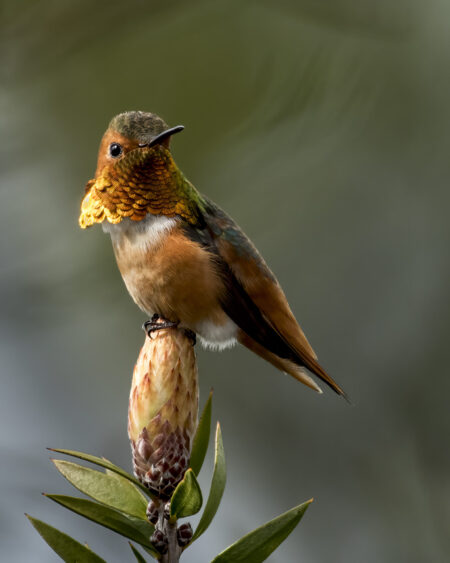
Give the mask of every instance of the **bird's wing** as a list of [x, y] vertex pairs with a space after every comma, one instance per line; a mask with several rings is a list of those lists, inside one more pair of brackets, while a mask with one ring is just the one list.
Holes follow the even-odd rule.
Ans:
[[341, 395], [343, 392], [318, 364], [317, 357], [296, 320], [289, 306], [286, 298], [277, 280], [253, 244], [230, 217], [214, 203], [205, 199], [204, 215], [206, 227], [197, 233], [202, 240], [202, 244], [208, 247], [215, 255], [226, 289], [222, 299], [222, 307], [227, 314], [247, 335], [273, 353], [298, 365], [306, 367]]

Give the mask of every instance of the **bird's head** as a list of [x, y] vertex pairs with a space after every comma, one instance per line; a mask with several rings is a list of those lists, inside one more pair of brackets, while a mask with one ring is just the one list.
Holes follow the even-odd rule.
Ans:
[[129, 153], [136, 151], [143, 152], [147, 155], [152, 154], [147, 149], [154, 147], [162, 147], [169, 149], [170, 137], [185, 128], [181, 125], [171, 128], [157, 114], [139, 111], [130, 111], [119, 114], [112, 119], [102, 139], [99, 150], [96, 174], [97, 179], [106, 167], [115, 166], [117, 162], [123, 160], [132, 167], [131, 159], [127, 159]]
[[177, 188], [180, 182], [181, 173], [176, 166], [170, 153], [169, 146], [171, 136], [184, 129], [181, 125], [171, 128], [156, 114], [139, 111], [131, 111], [119, 114], [112, 119], [101, 141], [99, 151], [95, 178], [87, 182], [85, 196], [82, 202], [79, 222], [82, 229], [105, 220], [111, 223], [119, 223], [123, 218], [128, 217], [133, 220], [140, 220], [148, 213], [171, 215], [179, 214], [175, 204]]

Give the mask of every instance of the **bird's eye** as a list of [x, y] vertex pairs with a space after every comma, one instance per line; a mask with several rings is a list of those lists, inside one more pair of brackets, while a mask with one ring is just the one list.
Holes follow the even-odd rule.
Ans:
[[109, 152], [111, 157], [116, 158], [120, 156], [122, 154], [123, 150], [121, 145], [117, 143], [111, 143], [109, 147]]

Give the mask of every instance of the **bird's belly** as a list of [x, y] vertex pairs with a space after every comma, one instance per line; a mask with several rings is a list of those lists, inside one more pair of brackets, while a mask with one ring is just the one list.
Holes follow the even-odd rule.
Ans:
[[[233, 346], [236, 342], [237, 326], [224, 312], [217, 301], [208, 293], [208, 283], [199, 284], [197, 280], [191, 288], [187, 287], [180, 288], [179, 284], [172, 279], [173, 273], [164, 269], [145, 269], [136, 262], [136, 267], [123, 276], [127, 288], [133, 299], [140, 308], [150, 316], [157, 313], [168, 319], [180, 322], [180, 326], [188, 328], [197, 334], [202, 345], [207, 348], [221, 350]], [[180, 279], [185, 279], [190, 275], [180, 275]]]
[[156, 285], [152, 275], [141, 268], [139, 268], [139, 263], [136, 263], [133, 267], [122, 273], [123, 280], [130, 295], [134, 301], [142, 311], [151, 316], [158, 311], [160, 315], [162, 308], [157, 294], [151, 290]]
[[199, 245], [186, 237], [175, 227], [155, 244], [139, 244], [131, 237], [121, 237], [119, 241], [113, 241], [117, 262], [128, 291], [138, 306], [150, 316], [156, 313], [169, 320], [179, 322], [181, 326], [188, 328], [197, 333], [202, 343], [206, 346], [217, 348], [224, 348], [233, 344], [237, 333], [237, 327], [221, 308], [220, 297], [225, 288], [210, 254]]

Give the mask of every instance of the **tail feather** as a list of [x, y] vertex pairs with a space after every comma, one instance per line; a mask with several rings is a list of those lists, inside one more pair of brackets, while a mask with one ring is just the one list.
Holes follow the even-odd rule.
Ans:
[[288, 362], [291, 364], [285, 372], [290, 375], [299, 381], [320, 394], [324, 393], [322, 390], [313, 379], [306, 373], [306, 369], [299, 366], [291, 362]]
[[282, 358], [271, 352], [247, 335], [244, 331], [240, 330], [238, 334], [238, 341], [243, 345], [251, 350], [263, 358], [282, 371], [290, 375], [305, 385], [319, 393], [323, 393], [321, 389], [317, 384], [306, 372], [306, 368], [335, 391], [338, 395], [342, 396], [348, 401], [348, 397], [341, 387], [332, 379], [320, 365], [317, 360], [308, 354], [304, 354], [302, 359], [297, 363], [291, 360]]
[[321, 380], [325, 383], [339, 395], [344, 397], [347, 401], [349, 400], [346, 394], [342, 388], [338, 385], [336, 381], [328, 375], [326, 371], [320, 365], [317, 360], [311, 357], [303, 357], [302, 360], [306, 367]]

